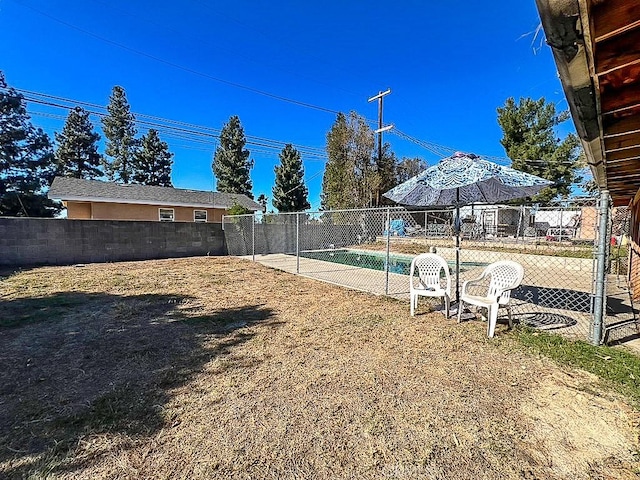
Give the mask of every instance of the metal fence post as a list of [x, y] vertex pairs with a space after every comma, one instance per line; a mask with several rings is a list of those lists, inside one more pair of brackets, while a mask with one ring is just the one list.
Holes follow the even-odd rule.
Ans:
[[390, 220], [390, 208], [387, 208], [386, 223], [386, 232], [387, 236], [386, 249], [385, 274], [385, 294], [388, 295], [389, 291], [389, 274], [390, 252], [390, 239], [391, 235]]
[[427, 226], [428, 220], [427, 211], [425, 211], [424, 214], [424, 232], [425, 240], [427, 237]]
[[606, 312], [606, 265], [608, 221], [609, 205], [609, 194], [607, 190], [602, 190], [600, 194], [600, 203], [598, 237], [598, 243], [596, 255], [596, 284], [595, 293], [591, 343], [597, 346], [601, 344], [604, 320]]
[[300, 245], [299, 228], [299, 224], [300, 214], [296, 212], [296, 273], [300, 273]]
[[256, 262], [255, 261], [255, 226], [257, 218], [255, 213], [251, 216], [252, 222], [252, 261]]

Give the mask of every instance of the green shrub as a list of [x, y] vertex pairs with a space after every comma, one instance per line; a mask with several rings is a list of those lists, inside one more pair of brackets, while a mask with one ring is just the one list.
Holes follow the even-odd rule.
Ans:
[[254, 213], [252, 211], [245, 207], [236, 203], [234, 203], [227, 211], [228, 216], [229, 215], [242, 215]]

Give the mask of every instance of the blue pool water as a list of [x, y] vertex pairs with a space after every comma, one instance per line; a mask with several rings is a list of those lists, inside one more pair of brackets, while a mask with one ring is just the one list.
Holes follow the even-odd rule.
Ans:
[[[374, 253], [366, 253], [344, 249], [333, 250], [302, 252], [301, 257], [319, 260], [346, 265], [356, 266], [374, 270], [385, 271], [385, 265], [386, 255], [383, 253], [378, 254]], [[409, 275], [412, 258], [408, 257], [390, 255], [389, 264], [389, 271], [398, 274]], [[484, 263], [466, 262], [461, 262], [460, 270], [463, 271], [471, 268], [488, 265]], [[451, 268], [455, 268], [455, 262], [448, 262]]]

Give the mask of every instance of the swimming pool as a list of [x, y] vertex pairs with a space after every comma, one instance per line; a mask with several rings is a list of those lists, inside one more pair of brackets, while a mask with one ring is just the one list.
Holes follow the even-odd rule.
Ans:
[[[339, 249], [337, 250], [309, 251], [300, 253], [301, 257], [364, 268], [381, 271], [385, 271], [386, 255], [384, 252], [377, 253], [373, 252], [364, 252], [356, 250]], [[404, 275], [409, 275], [411, 262], [413, 257], [409, 256], [390, 255], [389, 262], [389, 272]], [[477, 267], [486, 266], [486, 263], [468, 262], [461, 262], [460, 267], [460, 272]], [[449, 266], [454, 270], [455, 266], [455, 261], [448, 261]]]

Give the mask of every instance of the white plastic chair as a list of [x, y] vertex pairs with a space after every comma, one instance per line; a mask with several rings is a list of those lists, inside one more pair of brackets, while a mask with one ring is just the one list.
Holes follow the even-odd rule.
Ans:
[[[460, 322], [463, 309], [463, 303], [465, 303], [479, 307], [487, 308], [488, 312], [488, 337], [493, 338], [497, 320], [498, 309], [502, 306], [507, 308], [508, 312], [509, 327], [512, 327], [511, 309], [509, 305], [511, 290], [517, 288], [522, 282], [524, 275], [524, 269], [519, 263], [512, 261], [505, 260], [496, 262], [487, 266], [480, 277], [473, 280], [465, 281], [462, 287], [458, 309], [458, 322]], [[473, 295], [467, 292], [469, 288], [483, 280], [486, 276], [490, 276], [489, 286], [485, 296]]]
[[[425, 253], [417, 256], [412, 260], [410, 272], [410, 286], [411, 316], [414, 316], [418, 303], [418, 297], [422, 296], [427, 297], [441, 297], [445, 308], [446, 316], [449, 317], [451, 286], [451, 280], [449, 271], [449, 267], [445, 259], [433, 253]], [[416, 286], [414, 277], [416, 270], [418, 274], [418, 283]], [[444, 278], [441, 277], [441, 271], [444, 271]], [[444, 289], [441, 281], [444, 280]]]

